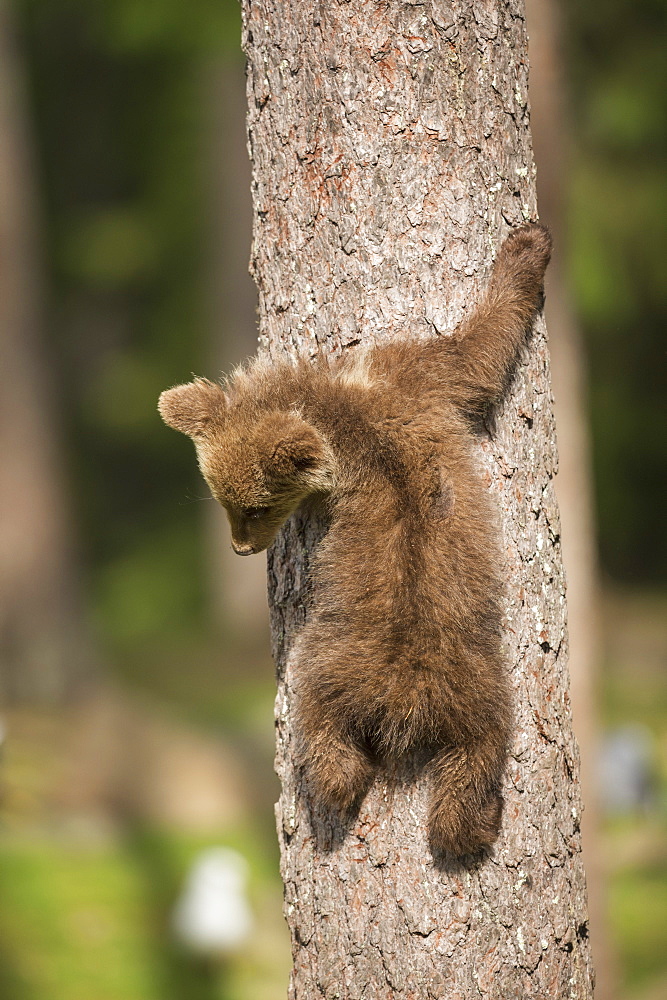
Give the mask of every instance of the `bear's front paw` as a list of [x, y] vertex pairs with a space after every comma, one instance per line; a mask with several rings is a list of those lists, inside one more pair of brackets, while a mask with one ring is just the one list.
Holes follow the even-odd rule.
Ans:
[[502, 258], [513, 267], [525, 271], [535, 272], [539, 275], [543, 275], [549, 262], [553, 246], [552, 238], [548, 229], [539, 223], [525, 225], [511, 232], [503, 244], [499, 252], [498, 263], [502, 263]]

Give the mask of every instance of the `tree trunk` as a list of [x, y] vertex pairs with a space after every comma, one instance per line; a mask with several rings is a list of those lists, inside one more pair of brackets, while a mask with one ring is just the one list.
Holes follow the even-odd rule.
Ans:
[[[450, 331], [474, 300], [488, 275], [494, 252], [510, 227], [536, 217], [535, 180], [528, 117], [526, 39], [522, 0], [372, 3], [243, 0], [244, 39], [249, 65], [249, 128], [255, 219], [252, 263], [260, 295], [260, 340], [272, 354], [336, 352], [364, 340], [406, 336], [426, 337]], [[309, 553], [317, 542], [318, 526], [297, 516], [289, 522], [269, 556], [272, 627], [279, 682], [277, 705], [277, 768], [283, 784], [277, 811], [286, 904], [295, 957], [289, 997], [412, 1000], [451, 998], [589, 998], [592, 994], [584, 878], [580, 855], [578, 759], [571, 729], [560, 530], [553, 489], [556, 455], [544, 327], [541, 321], [510, 395], [479, 440], [479, 468], [501, 511], [507, 592], [506, 645], [516, 705], [516, 733], [505, 785], [505, 810], [501, 836], [489, 856], [446, 868], [434, 866], [426, 841], [426, 781], [421, 773], [391, 789], [378, 778], [344, 840], [331, 819], [331, 850], [316, 846], [292, 758], [292, 641], [307, 612]]]
[[76, 594], [71, 538], [71, 527], [48, 369], [44, 355], [41, 262], [36, 220], [34, 174], [27, 124], [27, 111], [20, 61], [14, 39], [9, 4], [0, 0], [0, 451], [3, 460], [0, 469], [0, 695], [11, 700], [60, 700], [82, 676], [85, 646]]

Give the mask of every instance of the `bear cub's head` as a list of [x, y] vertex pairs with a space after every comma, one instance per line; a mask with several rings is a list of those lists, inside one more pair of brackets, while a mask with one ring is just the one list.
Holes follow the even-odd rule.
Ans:
[[266, 549], [273, 541], [279, 529], [304, 499], [311, 494], [330, 491], [333, 483], [333, 462], [329, 449], [318, 431], [295, 412], [263, 409], [249, 401], [230, 402], [220, 385], [198, 377], [192, 382], [163, 392], [159, 401], [159, 412], [167, 425], [191, 437], [194, 442], [201, 471], [213, 495], [226, 510], [231, 528], [233, 548], [238, 555], [249, 555]]

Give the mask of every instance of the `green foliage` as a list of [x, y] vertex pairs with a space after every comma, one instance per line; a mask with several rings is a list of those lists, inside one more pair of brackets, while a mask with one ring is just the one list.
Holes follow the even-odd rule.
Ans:
[[128, 547], [123, 546], [120, 554], [105, 561], [98, 574], [97, 606], [101, 609], [104, 617], [99, 623], [101, 632], [107, 632], [121, 643], [132, 643], [149, 636], [173, 634], [176, 623], [195, 619], [201, 603], [201, 570], [197, 558], [197, 536], [190, 523], [169, 522], [141, 532], [140, 537]]
[[624, 971], [625, 985], [634, 991], [664, 973], [667, 919], [667, 866], [664, 860], [640, 863], [616, 875], [611, 881], [609, 902], [615, 942]]
[[156, 235], [150, 219], [142, 218], [134, 207], [95, 207], [72, 217], [64, 229], [62, 241], [62, 265], [65, 279], [83, 282], [92, 289], [130, 288], [134, 285], [140, 286], [154, 275], [159, 262]]
[[664, 665], [667, 648], [667, 600], [663, 593], [636, 592], [608, 595], [603, 607], [603, 626], [608, 648], [603, 677], [603, 723], [610, 729], [631, 724], [644, 730], [653, 749], [651, 764], [652, 801], [645, 811], [619, 817], [607, 818], [601, 844], [607, 878], [608, 927], [621, 982], [619, 996], [630, 998], [659, 997], [667, 976], [667, 676]]
[[663, 266], [667, 255], [667, 188], [664, 183], [667, 146], [667, 61], [664, 56], [667, 33], [667, 4], [662, 0], [616, 0], [604, 6], [568, 2], [567, 52], [572, 83], [570, 106], [575, 125], [575, 154], [570, 194], [571, 278], [587, 342], [601, 553], [604, 568], [618, 580], [664, 581], [667, 564], [667, 537], [658, 528], [653, 512], [663, 506], [667, 483], [667, 452], [664, 447], [665, 348], [664, 337], [667, 291]]
[[160, 390], [202, 368], [207, 349], [202, 287], [206, 211], [201, 164], [211, 128], [205, 117], [209, 66], [230, 60], [240, 62], [240, 9], [235, 0], [107, 0], [92, 4], [79, 0], [19, 0], [23, 46], [27, 60], [40, 172], [50, 295], [49, 332], [71, 457], [78, 528], [92, 581], [96, 618], [108, 640], [139, 638], [150, 632], [202, 622], [200, 510], [187, 500], [204, 495], [189, 445], [166, 432], [155, 411]]

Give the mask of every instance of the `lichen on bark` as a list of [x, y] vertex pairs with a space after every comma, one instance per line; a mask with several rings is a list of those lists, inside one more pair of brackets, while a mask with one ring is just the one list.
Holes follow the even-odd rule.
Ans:
[[[523, 0], [441, 0], [368, 2], [297, 0], [243, 0], [244, 45], [248, 60], [248, 132], [253, 171], [254, 233], [251, 267], [260, 292], [260, 343], [272, 355], [339, 353], [371, 339], [445, 335], [471, 307], [487, 276], [497, 247], [510, 228], [537, 216], [528, 109], [528, 74]], [[321, 526], [304, 516], [291, 519], [268, 556], [272, 629], [278, 676], [276, 766], [283, 785], [277, 813], [286, 909], [295, 954], [289, 997], [364, 1000], [466, 998], [588, 998], [592, 995], [584, 879], [579, 842], [580, 805], [577, 751], [572, 738], [566, 660], [565, 592], [553, 481], [557, 461], [544, 326], [541, 320], [510, 394], [478, 437], [479, 471], [497, 500], [503, 535], [504, 577], [507, 582], [506, 647], [516, 706], [516, 731], [504, 790], [506, 803], [501, 835], [494, 850], [463, 865], [435, 866], [427, 848], [425, 775], [375, 781], [351, 830], [345, 833], [327, 816], [310, 817], [292, 758], [292, 642], [307, 612], [309, 559]], [[313, 837], [313, 821], [329, 831], [329, 850]]]

